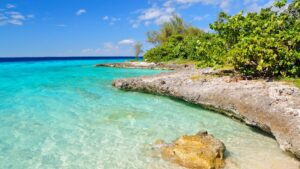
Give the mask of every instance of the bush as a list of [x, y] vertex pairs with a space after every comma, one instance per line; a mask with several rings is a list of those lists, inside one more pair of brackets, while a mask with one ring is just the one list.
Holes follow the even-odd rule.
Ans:
[[168, 56], [169, 52], [162, 46], [158, 46], [158, 47], [153, 48], [147, 51], [144, 55], [144, 59], [149, 62], [158, 62], [167, 61]]
[[196, 49], [197, 47], [197, 53], [196, 57], [191, 59], [199, 61], [197, 66], [200, 67], [214, 67], [222, 65], [227, 64], [227, 59], [225, 55], [227, 51], [225, 41], [220, 38], [214, 34], [208, 34], [207, 32], [207, 34], [201, 37], [197, 40], [197, 44]]
[[275, 1], [274, 5], [277, 9], [271, 7], [263, 9], [259, 12], [255, 12], [244, 14], [243, 11], [233, 16], [230, 16], [223, 12], [220, 13], [217, 21], [210, 25], [216, 33], [205, 33], [199, 29], [190, 26], [184, 23], [182, 19], [176, 16], [168, 23], [164, 24], [159, 31], [153, 32], [149, 34], [149, 41], [158, 46], [148, 51], [145, 55], [145, 60], [157, 62], [175, 60], [188, 60], [197, 61], [199, 67], [219, 67], [231, 64], [237, 70], [245, 75], [269, 77], [277, 76], [278, 77], [300, 77], [300, 0], [293, 0], [291, 4], [284, 10], [287, 0]]
[[[220, 13], [219, 18], [211, 27], [213, 29], [217, 32], [220, 37], [225, 40], [229, 48], [228, 52], [226, 55], [236, 69], [247, 75], [258, 76], [294, 76], [292, 77], [300, 76], [300, 22], [299, 18], [300, 0], [294, 0], [286, 10], [280, 12], [280, 10], [275, 10], [271, 8], [262, 9], [259, 13], [249, 13], [245, 16], [242, 12], [233, 16], [229, 16], [224, 13]], [[285, 0], [274, 3], [277, 8], [281, 8], [287, 4]]]
[[270, 38], [264, 37], [254, 36], [250, 37], [244, 38], [239, 42], [229, 51], [228, 56], [232, 58], [232, 62], [235, 68], [240, 71], [245, 75], [260, 76], [268, 77], [279, 76], [300, 76], [299, 62], [300, 58], [300, 53], [293, 49], [280, 38]]
[[197, 43], [197, 38], [192, 37], [190, 36], [176, 35], [172, 35], [163, 45], [159, 46], [156, 47], [147, 51], [144, 57], [147, 61], [157, 62], [174, 60], [177, 59], [181, 59], [183, 60], [190, 59], [196, 55], [196, 51], [197, 51], [196, 47]]

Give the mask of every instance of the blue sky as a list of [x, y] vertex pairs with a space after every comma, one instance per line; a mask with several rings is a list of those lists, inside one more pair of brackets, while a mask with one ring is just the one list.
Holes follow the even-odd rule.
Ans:
[[124, 56], [133, 55], [132, 47], [133, 43], [139, 41], [143, 43], [145, 51], [152, 46], [147, 43], [145, 33], [150, 30], [158, 29], [159, 25], [170, 18], [172, 13], [176, 13], [182, 17], [189, 23], [208, 31], [210, 22], [211, 23], [216, 19], [218, 12], [225, 11], [231, 14], [235, 14], [242, 9], [246, 11], [256, 11], [263, 7], [272, 4], [274, 0], [108, 0], [4, 0], [0, 0], [0, 57], [41, 56]]

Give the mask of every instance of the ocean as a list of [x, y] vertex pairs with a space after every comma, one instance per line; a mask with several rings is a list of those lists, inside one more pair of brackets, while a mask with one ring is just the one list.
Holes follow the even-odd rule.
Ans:
[[151, 146], [156, 140], [161, 139], [170, 142], [180, 136], [187, 134], [195, 134], [201, 130], [206, 130], [225, 143], [227, 150], [227, 168], [258, 169], [298, 169], [299, 162], [285, 153], [281, 151], [274, 138], [264, 134], [239, 122], [219, 114], [185, 102], [164, 97], [134, 92], [124, 92], [111, 86], [113, 79], [151, 75], [163, 72], [158, 70], [129, 69], [94, 67], [97, 63], [123, 62], [132, 58], [23, 58], [15, 58], [13, 59], [0, 59], [0, 169], [128, 169], [181, 168], [155, 156]]

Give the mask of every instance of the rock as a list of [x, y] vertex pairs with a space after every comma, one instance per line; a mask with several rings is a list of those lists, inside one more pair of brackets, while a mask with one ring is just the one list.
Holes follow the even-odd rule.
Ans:
[[248, 125], [253, 126], [273, 135], [283, 150], [293, 153], [300, 160], [300, 89], [278, 82], [268, 82], [252, 80], [234, 79], [226, 77], [217, 77], [213, 75], [209, 76], [215, 72], [206, 69], [204, 70], [184, 70], [162, 73], [157, 75], [126, 79], [120, 79], [113, 82], [115, 87], [125, 90], [139, 91], [167, 96], [184, 100], [191, 103], [200, 105], [207, 108], [241, 120]]
[[180, 64], [174, 64], [160, 63], [142, 62], [124, 62], [120, 63], [116, 63], [100, 64], [94, 65], [97, 67], [108, 67], [125, 68], [131, 68], [148, 69], [155, 69], [168, 70], [172, 70], [189, 69], [194, 69], [195, 66], [191, 64], [184, 64], [186, 65]]
[[164, 141], [160, 140], [155, 143], [155, 148], [159, 150], [161, 156], [164, 160], [172, 162], [187, 168], [198, 169], [216, 169], [223, 168], [225, 163], [224, 162], [224, 157], [225, 147], [223, 143], [206, 132], [202, 132], [204, 133], [199, 133], [195, 135], [189, 136], [183, 136], [179, 138], [170, 144], [166, 144]]

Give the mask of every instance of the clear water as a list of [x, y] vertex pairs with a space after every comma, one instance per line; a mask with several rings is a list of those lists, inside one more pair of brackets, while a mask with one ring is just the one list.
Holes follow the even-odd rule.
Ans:
[[184, 134], [193, 134], [201, 130], [207, 130], [225, 143], [228, 157], [226, 168], [257, 169], [299, 169], [299, 162], [281, 151], [273, 138], [263, 135], [238, 122], [221, 115], [206, 110], [164, 97], [134, 92], [126, 92], [115, 89], [111, 85], [113, 79], [138, 76], [159, 73], [159, 71], [147, 70], [100, 68], [94, 68], [93, 64], [101, 62], [112, 62], [112, 60], [103, 60], [101, 61], [69, 61], [0, 63], [0, 169], [51, 169], [55, 168], [70, 169], [82, 168], [87, 169], [135, 169], [181, 168], [153, 156], [150, 144], [159, 139], [170, 141]]

